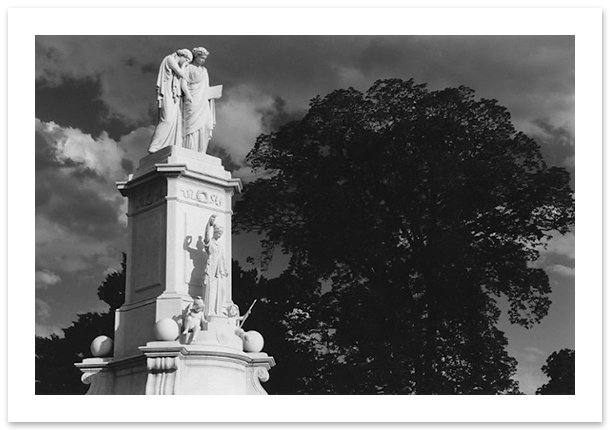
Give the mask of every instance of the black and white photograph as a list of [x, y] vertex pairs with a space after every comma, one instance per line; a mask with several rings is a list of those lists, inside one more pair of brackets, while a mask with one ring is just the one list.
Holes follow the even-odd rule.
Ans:
[[[211, 28], [180, 33], [172, 23], [156, 34], [148, 27], [104, 34], [94, 22], [92, 31], [31, 31], [34, 86], [26, 112], [25, 133], [30, 239], [19, 240], [30, 282], [9, 286], [9, 315], [17, 289], [28, 290], [35, 302], [34, 333], [20, 329], [21, 342], [34, 350], [29, 375], [19, 377], [34, 402], [59, 402], [67, 395], [82, 407], [128, 394], [144, 409], [149, 395], [203, 395], [222, 403], [222, 394], [257, 409], [256, 418], [183, 415], [175, 421], [331, 421], [328, 414], [307, 418], [307, 411], [281, 418], [257, 413], [265, 404], [336, 403], [334, 421], [509, 421], [571, 421], [567, 406], [590, 397], [590, 420], [601, 419], [601, 384], [588, 378], [591, 388], [580, 382], [586, 372], [601, 372], [601, 270], [600, 238], [576, 258], [576, 202], [595, 201], [578, 211], [579, 235], [601, 229], [600, 221], [581, 223], [602, 207], [590, 194], [577, 194], [577, 183], [600, 191], [601, 143], [583, 140], [577, 114], [581, 50], [576, 29], [526, 32], [541, 15], [523, 13], [525, 30], [485, 32], [488, 27], [423, 27], [435, 11], [398, 11], [393, 20], [384, 9], [334, 11], [327, 15], [357, 22], [367, 17], [377, 25], [354, 32], [355, 23], [332, 31], [324, 9], [277, 12], [278, 30], [251, 31], [263, 10], [233, 10], [250, 24], [242, 29], [232, 22], [225, 33], [217, 30], [232, 9], [209, 11], [189, 8], [186, 20], [217, 22]], [[452, 402], [457, 414], [443, 417], [401, 410], [436, 401]], [[512, 418], [509, 410], [492, 416], [499, 400], [517, 405], [539, 401], [538, 411]], [[298, 14], [306, 21], [319, 13], [320, 27], [303, 33]], [[360, 412], [354, 405], [381, 404], [387, 413]], [[464, 405], [480, 403], [492, 405], [477, 418]], [[588, 157], [599, 163], [576, 173], [577, 162]], [[467, 16], [457, 11], [437, 10], [445, 20]], [[601, 124], [589, 119], [593, 138], [600, 138]], [[588, 317], [594, 322], [587, 338], [579, 333]], [[419, 21], [399, 32], [400, 17]], [[151, 22], [164, 15], [159, 9], [141, 17]], [[477, 16], [492, 21], [501, 15], [490, 10]], [[388, 15], [388, 32], [377, 18]], [[9, 85], [9, 104], [18, 95]], [[588, 144], [594, 155], [578, 152]], [[292, 22], [298, 28], [291, 34], [285, 30]], [[9, 149], [8, 166], [17, 162]], [[15, 182], [9, 168], [9, 188]]]

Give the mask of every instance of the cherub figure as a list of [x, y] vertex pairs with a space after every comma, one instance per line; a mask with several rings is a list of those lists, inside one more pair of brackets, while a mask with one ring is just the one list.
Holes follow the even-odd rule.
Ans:
[[229, 319], [229, 324], [238, 326], [239, 327], [241, 326], [240, 322], [244, 320], [246, 316], [240, 316], [239, 309], [239, 308], [236, 304], [232, 304], [227, 308], [226, 313]]
[[185, 311], [184, 324], [182, 334], [186, 340], [189, 332], [193, 332], [191, 339], [188, 343], [191, 343], [197, 336], [201, 329], [203, 329], [203, 323], [207, 322], [204, 316], [205, 306], [204, 302], [201, 296], [194, 297], [193, 303], [189, 304]]
[[241, 327], [247, 318], [248, 318], [256, 301], [255, 299], [254, 301], [246, 313], [242, 316], [240, 316], [239, 308], [236, 304], [232, 304], [227, 308], [226, 313], [229, 319], [229, 324], [236, 326], [235, 334], [244, 340], [245, 332]]

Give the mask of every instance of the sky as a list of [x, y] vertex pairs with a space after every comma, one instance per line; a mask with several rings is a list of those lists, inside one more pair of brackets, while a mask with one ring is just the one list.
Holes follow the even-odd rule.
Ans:
[[[575, 38], [571, 36], [185, 36], [35, 36], [35, 229], [36, 335], [47, 336], [69, 326], [78, 313], [107, 310], [107, 306], [97, 298], [97, 289], [107, 274], [120, 268], [121, 253], [127, 249], [126, 201], [117, 190], [114, 182], [124, 180], [133, 172], [149, 145], [156, 119], [155, 86], [159, 63], [164, 56], [180, 48], [206, 47], [211, 53], [206, 63], [212, 85], [224, 85], [223, 97], [217, 102], [217, 124], [209, 152], [222, 158], [225, 167], [247, 184], [253, 177], [244, 159], [258, 136], [306, 113], [310, 99], [347, 86], [364, 91], [380, 78], [414, 79], [433, 90], [464, 85], [474, 89], [477, 97], [495, 99], [510, 110], [515, 125], [537, 141], [548, 164], [567, 168], [575, 181]], [[531, 394], [547, 380], [539, 369], [554, 350], [575, 347], [575, 232], [555, 237], [537, 263], [547, 271], [553, 289], [551, 310], [542, 323], [529, 330], [510, 326], [504, 317], [501, 326], [509, 338], [509, 353], [518, 360], [518, 375], [522, 391]], [[247, 268], [246, 258], [261, 252], [251, 235], [233, 236], [233, 255]], [[283, 263], [280, 257], [267, 276], [275, 276]]]

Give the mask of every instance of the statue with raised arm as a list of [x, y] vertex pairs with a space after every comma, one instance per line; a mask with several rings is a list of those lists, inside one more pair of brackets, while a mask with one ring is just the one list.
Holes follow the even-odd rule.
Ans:
[[185, 98], [183, 106], [184, 127], [183, 128], [184, 134], [183, 147], [205, 153], [207, 149], [209, 141], [212, 136], [212, 131], [216, 123], [215, 116], [215, 99], [220, 98], [222, 91], [222, 85], [210, 87], [209, 82], [209, 76], [207, 70], [204, 65], [209, 53], [204, 47], [198, 47], [192, 49], [193, 61], [185, 66], [186, 84], [186, 90], [189, 94], [190, 98]]
[[184, 67], [193, 60], [192, 53], [187, 49], [180, 49], [164, 58], [160, 65], [157, 82], [157, 87], [158, 123], [153, 134], [150, 146], [148, 152], [153, 153], [163, 148], [171, 145], [182, 144], [183, 137], [181, 104], [183, 95], [186, 100], [191, 99], [185, 84], [186, 77]]
[[211, 215], [206, 227], [204, 243], [208, 256], [204, 277], [204, 285], [206, 309], [206, 315], [219, 316], [223, 314], [223, 307], [226, 295], [225, 291], [228, 274], [223, 248], [220, 241], [224, 228], [216, 222], [216, 215]]

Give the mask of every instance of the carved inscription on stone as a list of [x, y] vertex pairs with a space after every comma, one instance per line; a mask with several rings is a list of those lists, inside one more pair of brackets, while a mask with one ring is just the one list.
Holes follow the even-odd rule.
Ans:
[[219, 195], [202, 189], [188, 188], [181, 188], [180, 191], [184, 199], [202, 204], [211, 205], [221, 207], [223, 202], [222, 197]]

